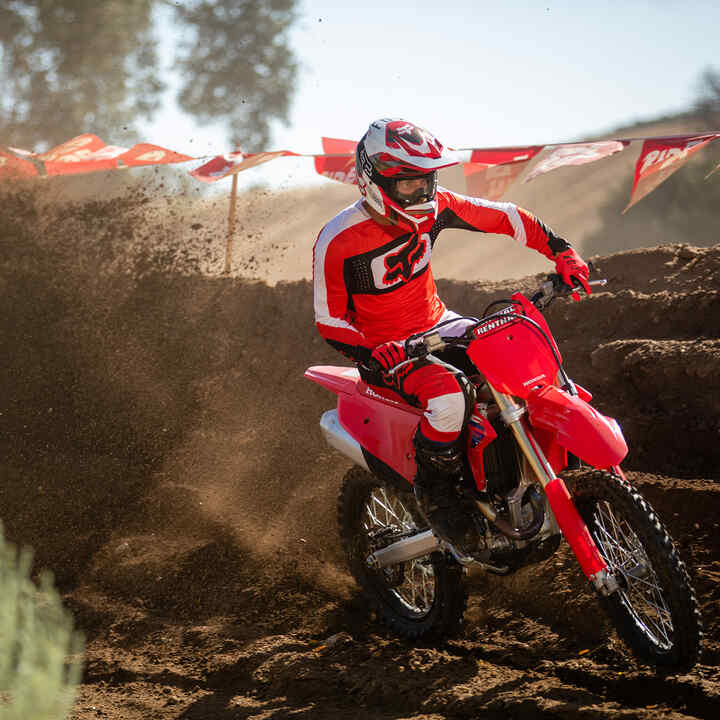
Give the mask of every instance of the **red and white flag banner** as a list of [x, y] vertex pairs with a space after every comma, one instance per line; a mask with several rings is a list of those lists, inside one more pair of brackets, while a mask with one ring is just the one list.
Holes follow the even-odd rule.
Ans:
[[46, 152], [35, 156], [44, 162], [81, 162], [93, 153], [105, 147], [105, 143], [98, 137], [92, 134], [83, 134], [73, 138]]
[[551, 153], [545, 158], [540, 160], [527, 176], [523, 180], [524, 184], [543, 174], [564, 166], [576, 166], [596, 161], [621, 151], [631, 143], [626, 140], [611, 140], [586, 143], [577, 143], [546, 147], [553, 148]]
[[[0, 180], [10, 180], [23, 177], [54, 176], [151, 165], [182, 163], [194, 160], [203, 160], [203, 165], [187, 172], [201, 182], [214, 182], [281, 157], [313, 157], [316, 171], [325, 177], [346, 183], [356, 184], [355, 161], [356, 141], [322, 137], [323, 153], [306, 154], [285, 150], [245, 154], [239, 151], [213, 157], [193, 157], [149, 143], [139, 143], [129, 149], [105, 144], [98, 136], [86, 132], [44, 153], [39, 154], [15, 148], [0, 147]], [[525, 183], [558, 167], [580, 165], [595, 161], [621, 151], [631, 143], [629, 139], [612, 139], [594, 142], [455, 150], [457, 162], [463, 164], [468, 194], [495, 200], [500, 199], [533, 158], [545, 148], [551, 149], [550, 154], [539, 162], [525, 178]], [[632, 196], [624, 212], [650, 192], [686, 162], [689, 157], [720, 136], [720, 132], [667, 137], [633, 138], [644, 141], [636, 166]], [[720, 163], [707, 177], [720, 170]]]
[[7, 179], [15, 179], [23, 177], [30, 177], [38, 175], [38, 170], [35, 164], [26, 157], [32, 157], [32, 153], [12, 148], [4, 148], [0, 147], [0, 180]]
[[528, 161], [522, 163], [490, 166], [482, 164], [466, 163], [464, 167], [467, 194], [474, 197], [481, 197], [491, 200], [499, 200], [504, 196], [510, 186], [522, 172]]
[[35, 156], [35, 160], [41, 161], [46, 175], [54, 175], [79, 174], [103, 170], [110, 170], [118, 167], [117, 157], [128, 150], [114, 146], [108, 146], [97, 136], [90, 134], [82, 134], [44, 153]]
[[645, 139], [636, 165], [634, 182], [631, 198], [623, 213], [652, 191], [677, 170], [695, 153], [720, 136], [720, 132], [711, 134], [681, 136]]
[[487, 167], [497, 165], [523, 163], [529, 161], [539, 153], [545, 146], [541, 145], [535, 145], [531, 146], [526, 146], [499, 148], [480, 149], [476, 148], [471, 150], [470, 162], [474, 164], [483, 164]]
[[283, 156], [298, 156], [298, 154], [290, 151], [278, 151], [248, 154], [238, 152], [217, 156], [193, 171], [189, 171], [191, 175], [201, 182], [215, 182], [224, 178]]
[[140, 143], [135, 145], [129, 150], [118, 156], [118, 160], [121, 165], [132, 167], [150, 165], [180, 163], [189, 161], [195, 158], [148, 143]]
[[463, 167], [466, 181], [466, 191], [468, 195], [495, 200], [501, 199], [509, 187], [524, 170], [528, 162], [540, 152], [544, 146], [527, 146], [523, 147], [488, 149], [473, 149], [470, 156], [470, 162], [464, 163]]
[[316, 173], [331, 179], [350, 184], [357, 184], [357, 178], [355, 166], [355, 153], [358, 141], [322, 137], [321, 141], [324, 155], [316, 155], [314, 161]]
[[50, 176], [87, 173], [128, 167], [185, 162], [194, 158], [148, 143], [139, 143], [129, 149], [122, 147], [107, 145], [97, 136], [90, 134], [82, 134], [44, 153], [38, 154], [20, 150], [0, 148], [0, 157], [9, 158], [4, 162], [0, 159], [0, 177], [5, 174], [1, 169], [22, 169], [22, 174]]

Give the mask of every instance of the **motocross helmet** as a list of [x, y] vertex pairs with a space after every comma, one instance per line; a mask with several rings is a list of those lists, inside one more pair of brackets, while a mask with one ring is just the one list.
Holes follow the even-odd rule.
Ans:
[[435, 220], [437, 213], [437, 170], [457, 163], [446, 155], [443, 146], [431, 133], [405, 120], [384, 118], [373, 122], [358, 144], [356, 152], [356, 170], [360, 191], [368, 205], [395, 225], [420, 233], [428, 231]]

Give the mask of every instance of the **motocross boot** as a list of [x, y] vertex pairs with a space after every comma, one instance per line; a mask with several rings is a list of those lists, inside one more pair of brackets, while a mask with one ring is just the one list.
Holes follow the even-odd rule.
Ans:
[[459, 549], [465, 546], [468, 538], [472, 531], [472, 519], [465, 508], [456, 487], [461, 478], [463, 468], [462, 455], [458, 448], [453, 446], [439, 449], [430, 445], [417, 430], [413, 440], [417, 469], [417, 474], [414, 481], [414, 493], [419, 505], [435, 534]]

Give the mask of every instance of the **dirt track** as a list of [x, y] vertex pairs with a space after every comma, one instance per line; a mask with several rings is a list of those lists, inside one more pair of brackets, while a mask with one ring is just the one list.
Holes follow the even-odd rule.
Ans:
[[[4, 298], [0, 337], [4, 373], [0, 379], [0, 435], [3, 451], [0, 505], [8, 538], [36, 549], [37, 565], [52, 568], [88, 641], [87, 666], [74, 719], [110, 719], [359, 718], [593, 717], [716, 718], [720, 710], [720, 379], [720, 245], [701, 249], [681, 245], [621, 253], [598, 261], [608, 290], [577, 304], [555, 304], [548, 315], [572, 376], [595, 394], [596, 407], [619, 419], [630, 441], [629, 474], [660, 513], [688, 561], [701, 603], [707, 638], [704, 662], [688, 675], [664, 677], [636, 664], [604, 624], [574, 562], [563, 549], [549, 561], [505, 579], [471, 576], [474, 591], [463, 636], [446, 644], [406, 644], [386, 634], [367, 617], [339, 553], [333, 506], [347, 462], [323, 444], [316, 423], [333, 396], [302, 378], [306, 366], [340, 360], [312, 328], [312, 293], [308, 281], [276, 284], [178, 274], [192, 265], [173, 248], [149, 252], [144, 241], [161, 231], [137, 199], [41, 212], [31, 198], [18, 194], [5, 200], [0, 221], [0, 289]], [[441, 293], [451, 308], [475, 313], [490, 300], [538, 284], [535, 276], [508, 284], [441, 282]]]

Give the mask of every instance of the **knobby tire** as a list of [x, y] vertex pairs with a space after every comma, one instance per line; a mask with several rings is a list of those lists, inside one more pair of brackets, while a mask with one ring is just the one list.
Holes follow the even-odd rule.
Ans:
[[[345, 475], [338, 503], [338, 519], [340, 535], [350, 571], [360, 587], [365, 598], [380, 621], [397, 634], [410, 639], [429, 637], [445, 637], [455, 635], [461, 629], [467, 602], [467, 595], [462, 568], [453, 560], [438, 552], [403, 565], [402, 569], [395, 567], [388, 570], [371, 569], [365, 561], [371, 550], [367, 524], [382, 528], [383, 522], [368, 523], [368, 508], [375, 504], [385, 505], [388, 498], [394, 506], [406, 509], [405, 519], [409, 527], [422, 528], [422, 522], [417, 515], [414, 498], [410, 486], [406, 492], [384, 483], [377, 477], [355, 466]], [[400, 577], [416, 572], [425, 573], [432, 580], [433, 590], [431, 602], [418, 608], [407, 604], [402, 598], [402, 587], [388, 580], [389, 576]]]
[[640, 570], [636, 581], [633, 570], [615, 573], [621, 580], [621, 590], [607, 597], [599, 597], [601, 604], [621, 637], [639, 659], [661, 666], [671, 667], [675, 670], [689, 669], [698, 661], [702, 647], [702, 627], [698, 605], [689, 575], [670, 536], [653, 509], [632, 485], [613, 473], [593, 470], [575, 474], [573, 496], [577, 507], [611, 570], [623, 565], [631, 566], [633, 553], [614, 552], [614, 539], [604, 526], [618, 520], [617, 529], [621, 540], [618, 545], [636, 546], [638, 541], [642, 548], [633, 554], [642, 559], [644, 568], [647, 564], [642, 556], [643, 551], [652, 568], [651, 572]]

